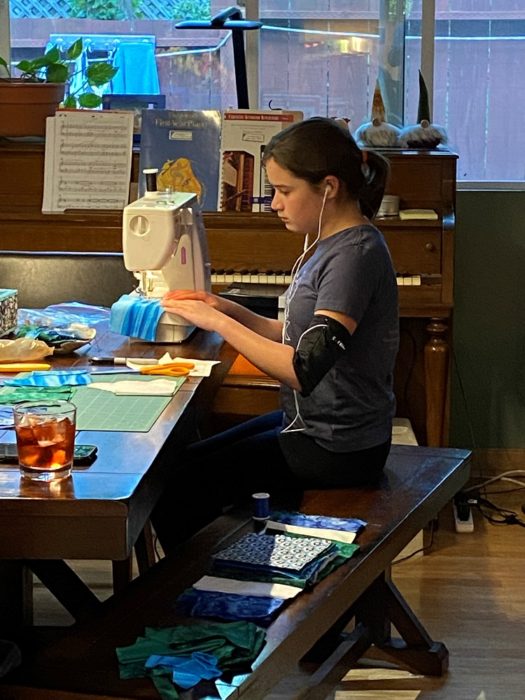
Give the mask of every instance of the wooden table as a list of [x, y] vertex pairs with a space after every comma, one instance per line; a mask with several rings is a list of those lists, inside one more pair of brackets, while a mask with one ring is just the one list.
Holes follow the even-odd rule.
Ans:
[[[165, 472], [173, 463], [178, 447], [195, 438], [196, 412], [204, 413], [225, 368], [221, 364], [212, 369], [212, 378], [188, 378], [148, 433], [80, 431], [76, 441], [98, 445], [98, 457], [92, 466], [73, 469], [72, 477], [50, 484], [21, 479], [17, 465], [0, 465], [0, 595], [9, 605], [3, 605], [0, 620], [1, 636], [31, 621], [30, 588], [27, 584], [26, 562], [77, 619], [88, 612], [98, 601], [62, 561], [68, 559], [101, 559], [113, 561], [115, 588], [123, 587], [129, 581], [132, 549], [136, 546], [144, 569], [153, 554], [145, 551], [144, 528], [163, 486]], [[52, 360], [55, 368], [87, 366], [89, 356], [159, 356], [167, 351], [180, 356], [216, 360], [223, 343], [222, 338], [216, 334], [198, 331], [183, 345], [157, 345], [133, 341], [107, 331], [99, 332], [87, 352]], [[0, 441], [15, 441], [14, 430], [0, 432]]]
[[[394, 445], [380, 488], [306, 492], [302, 508], [303, 512], [360, 517], [368, 522], [358, 539], [362, 551], [308, 592], [303, 592], [286, 607], [268, 629], [266, 643], [251, 672], [232, 697], [249, 700], [306, 698], [322, 700], [363, 653], [371, 651], [402, 667], [427, 675], [442, 675], [448, 667], [448, 652], [443, 643], [433, 641], [390, 580], [390, 564], [404, 547], [444, 507], [469, 479], [470, 453], [464, 450]], [[174, 611], [175, 597], [209, 570], [210, 554], [254, 527], [248, 514], [239, 512], [220, 517], [173, 554], [133, 581], [126, 590], [102, 604], [91, 620], [72, 627], [62, 639], [44, 649], [0, 685], [2, 700], [22, 700], [153, 699], [159, 697], [149, 679], [120, 681], [114, 648], [133, 644], [147, 626], [172, 626], [182, 621]], [[184, 697], [218, 697], [210, 685], [204, 696], [200, 690]], [[392, 638], [394, 626], [401, 639]]]

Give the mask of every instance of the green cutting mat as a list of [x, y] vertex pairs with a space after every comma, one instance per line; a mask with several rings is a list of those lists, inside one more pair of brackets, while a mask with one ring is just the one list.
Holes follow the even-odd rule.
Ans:
[[[77, 388], [71, 400], [77, 407], [77, 415], [76, 426], [78, 430], [133, 432], [148, 432], [171, 400], [172, 396], [115, 396], [112, 392], [82, 386]], [[145, 381], [151, 380], [146, 376], [121, 374], [104, 376], [100, 374], [92, 377], [95, 382], [113, 382], [126, 379]], [[177, 386], [175, 393], [185, 381], [185, 377], [170, 378]]]

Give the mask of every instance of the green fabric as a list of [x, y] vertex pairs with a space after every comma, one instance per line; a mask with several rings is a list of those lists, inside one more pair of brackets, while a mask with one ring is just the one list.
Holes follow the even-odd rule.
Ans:
[[146, 628], [143, 636], [138, 638], [133, 645], [116, 648], [120, 678], [125, 679], [150, 677], [163, 700], [173, 700], [179, 697], [176, 688], [172, 683], [170, 670], [164, 668], [146, 669], [144, 664], [152, 654], [177, 656], [189, 656], [196, 651], [206, 652], [217, 658], [219, 668], [224, 671], [250, 666], [260, 652], [265, 642], [266, 633], [263, 629], [250, 622], [204, 623], [166, 628]]
[[73, 387], [69, 386], [55, 387], [45, 387], [21, 386], [11, 390], [6, 387], [0, 391], [0, 404], [13, 404], [25, 401], [42, 400], [69, 400], [75, 391]]

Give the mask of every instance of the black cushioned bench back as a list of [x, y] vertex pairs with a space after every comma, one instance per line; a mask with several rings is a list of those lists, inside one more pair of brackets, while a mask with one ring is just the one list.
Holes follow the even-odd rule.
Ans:
[[122, 253], [41, 252], [25, 251], [0, 251], [0, 288], [12, 288], [18, 290], [18, 308], [43, 308], [51, 304], [74, 301], [92, 305], [110, 307], [122, 294], [129, 293], [138, 285], [132, 273], [124, 267]]

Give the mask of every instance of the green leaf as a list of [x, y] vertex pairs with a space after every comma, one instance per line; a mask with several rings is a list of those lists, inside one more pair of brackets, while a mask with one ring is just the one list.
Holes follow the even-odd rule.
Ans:
[[[53, 46], [50, 50], [46, 52], [43, 58], [44, 64], [50, 64], [60, 62], [60, 53], [57, 47]], [[35, 61], [37, 60], [39, 59], [35, 59]]]
[[0, 66], [2, 66], [6, 69], [8, 74], [10, 75], [10, 68], [6, 60], [1, 57], [0, 58]]
[[77, 107], [77, 101], [75, 97], [71, 95], [70, 95], [64, 100], [63, 105], [66, 109], [67, 108], [73, 109]]
[[33, 65], [31, 61], [25, 60], [21, 60], [16, 66], [19, 70], [25, 73], [31, 72], [33, 69]]
[[97, 107], [102, 104], [102, 98], [96, 94], [90, 93], [86, 93], [78, 97], [78, 102], [81, 107], [88, 108], [92, 109]]
[[86, 76], [89, 84], [93, 86], [100, 86], [109, 82], [117, 72], [119, 68], [115, 68], [107, 63], [101, 62], [90, 64], [86, 71]]
[[75, 60], [81, 55], [83, 48], [83, 42], [82, 38], [79, 38], [71, 45], [67, 51], [66, 55], [69, 60]]
[[66, 65], [60, 64], [54, 65], [49, 65], [46, 70], [46, 77], [48, 82], [59, 83], [65, 83], [68, 77], [68, 69]]

